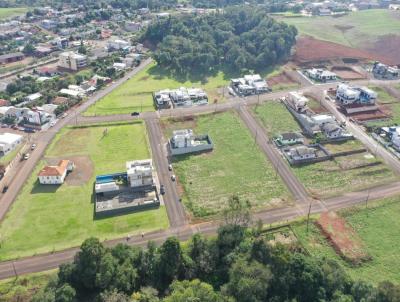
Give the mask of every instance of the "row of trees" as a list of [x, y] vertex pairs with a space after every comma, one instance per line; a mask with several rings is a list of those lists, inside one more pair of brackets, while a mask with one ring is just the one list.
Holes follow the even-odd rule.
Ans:
[[106, 248], [97, 239], [91, 238], [84, 242], [73, 263], [61, 266], [57, 278], [52, 281], [34, 297], [33, 302], [100, 301], [109, 302], [113, 301], [154, 302], [158, 301], [173, 302], [199, 301], [204, 302], [260, 302], [264, 301], [277, 302], [285, 301], [308, 302], [332, 301], [337, 302], [392, 302], [400, 300], [400, 287], [387, 282], [375, 287], [365, 282], [351, 280], [336, 262], [324, 259], [315, 259], [302, 253], [301, 249], [279, 245], [271, 245], [266, 239], [259, 227], [251, 229], [246, 227], [249, 220], [249, 204], [232, 197], [230, 207], [226, 212], [226, 224], [221, 226], [216, 237], [211, 239], [206, 239], [200, 235], [195, 235], [183, 247], [175, 237], [168, 238], [159, 248], [150, 242], [146, 250], [121, 244], [113, 248]]
[[265, 11], [247, 7], [236, 7], [227, 9], [222, 13], [197, 16], [177, 16], [155, 22], [149, 26], [141, 39], [159, 46], [153, 57], [160, 66], [180, 75], [187, 75], [193, 72], [206, 74], [222, 67], [238, 70], [248, 69], [256, 71], [277, 63], [289, 55], [297, 34], [295, 27], [278, 22], [267, 16]]

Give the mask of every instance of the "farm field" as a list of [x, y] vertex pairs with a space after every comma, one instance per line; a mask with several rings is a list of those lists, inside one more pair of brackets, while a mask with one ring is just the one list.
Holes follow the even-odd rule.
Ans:
[[394, 197], [375, 202], [370, 202], [367, 210], [364, 205], [357, 208], [344, 210], [339, 213], [353, 228], [361, 239], [366, 249], [366, 251], [373, 259], [358, 266], [351, 266], [336, 254], [335, 250], [330, 245], [317, 227], [312, 223], [310, 223], [308, 234], [306, 231], [306, 224], [296, 224], [292, 225], [296, 234], [302, 243], [311, 254], [316, 257], [325, 257], [337, 260], [342, 265], [352, 278], [359, 279], [371, 282], [375, 284], [386, 280], [390, 280], [395, 283], [400, 283], [400, 272], [395, 264], [396, 258], [400, 252], [400, 247], [397, 243], [398, 233], [400, 226], [400, 208], [399, 197]]
[[4, 7], [0, 8], [0, 20], [9, 18], [20, 15], [25, 14], [28, 10], [28, 8], [21, 7], [9, 8], [2, 8]]
[[[57, 136], [46, 152], [44, 159], [36, 168], [0, 227], [1, 240], [0, 259], [2, 260], [62, 249], [73, 246], [80, 245], [83, 240], [91, 236], [96, 236], [102, 240], [150, 230], [166, 228], [169, 224], [164, 206], [158, 209], [146, 211], [104, 219], [94, 219], [94, 205], [93, 186], [95, 175], [123, 171], [127, 160], [150, 158], [144, 122], [138, 121], [134, 123], [112, 124], [102, 124], [84, 128], [64, 128]], [[37, 174], [47, 162], [56, 162], [60, 159], [72, 159], [77, 167], [68, 175], [64, 184], [60, 186], [40, 185], [37, 180]], [[107, 135], [103, 133], [107, 127]]]
[[224, 101], [222, 95], [218, 93], [217, 89], [227, 84], [230, 79], [225, 78], [225, 75], [221, 72], [212, 77], [209, 77], [206, 82], [196, 81], [180, 81], [169, 76], [160, 68], [154, 62], [147, 67], [92, 106], [84, 114], [88, 116], [95, 115], [104, 115], [129, 113], [135, 111], [155, 111], [153, 102], [152, 93], [156, 91], [169, 88], [190, 87], [202, 87], [208, 93], [209, 101], [213, 102], [216, 97], [220, 102]]
[[394, 34], [398, 34], [400, 30], [400, 13], [382, 9], [375, 9], [371, 10], [365, 10], [356, 12], [352, 12], [345, 16], [341, 17], [293, 17], [279, 19], [289, 24], [296, 26], [300, 35], [307, 35], [321, 40], [328, 41], [356, 48], [364, 46], [372, 42], [376, 42], [380, 36]]
[[214, 150], [208, 153], [177, 156], [173, 161], [173, 166], [183, 193], [183, 201], [187, 209], [197, 218], [208, 217], [219, 214], [229, 197], [235, 194], [250, 201], [255, 210], [262, 208], [270, 208], [284, 205], [291, 201], [288, 191], [280, 179], [276, 176], [273, 168], [256, 144], [245, 126], [234, 111], [225, 113], [199, 116], [185, 121], [173, 121], [169, 119], [164, 120], [162, 126], [167, 137], [170, 137], [172, 130], [189, 128], [198, 134], [209, 134], [214, 143]]
[[266, 129], [268, 133], [270, 138], [280, 133], [291, 131], [302, 131], [299, 125], [290, 113], [282, 103], [276, 102], [267, 102], [259, 106], [253, 107], [253, 110], [258, 118], [260, 119], [263, 125]]

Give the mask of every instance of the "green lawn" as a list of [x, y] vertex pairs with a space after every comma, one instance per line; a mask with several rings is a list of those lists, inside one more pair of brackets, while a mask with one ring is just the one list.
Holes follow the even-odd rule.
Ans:
[[341, 213], [356, 231], [362, 240], [367, 250], [368, 254], [372, 256], [372, 260], [365, 263], [358, 267], [353, 267], [348, 264], [339, 257], [321, 234], [319, 230], [314, 224], [310, 224], [309, 234], [306, 233], [306, 224], [294, 224], [293, 228], [303, 244], [312, 255], [318, 257], [327, 257], [339, 261], [345, 268], [352, 278], [366, 280], [376, 284], [383, 281], [388, 280], [396, 283], [400, 283], [400, 271], [397, 264], [398, 262], [397, 258], [400, 253], [400, 247], [398, 240], [400, 225], [400, 197], [393, 197], [377, 202], [369, 202], [367, 210], [364, 205], [357, 208], [342, 211]]
[[277, 134], [286, 132], [295, 131], [302, 131], [299, 125], [290, 113], [282, 103], [271, 101], [272, 102], [267, 102], [260, 106], [257, 106], [253, 109], [258, 118], [259, 118], [266, 129], [270, 137], [276, 136]]
[[230, 196], [236, 194], [250, 201], [255, 209], [273, 207], [285, 204], [290, 201], [289, 193], [279, 177], [276, 177], [274, 170], [254, 141], [246, 127], [234, 112], [226, 112], [226, 113], [197, 116], [193, 121], [172, 123], [172, 120], [163, 120], [163, 126], [168, 137], [173, 129], [180, 129], [191, 128], [198, 134], [208, 133], [213, 141], [215, 146], [212, 152], [200, 154], [182, 156], [175, 158], [173, 164], [176, 175], [184, 193], [183, 202], [195, 217], [204, 217], [218, 214]]
[[[74, 185], [65, 183], [58, 187], [49, 185], [45, 186], [37, 183], [37, 174], [46, 162], [42, 161], [29, 179], [0, 228], [1, 237], [0, 258], [2, 260], [60, 249], [80, 245], [83, 240], [90, 236], [95, 236], [101, 239], [107, 239], [140, 232], [164, 228], [168, 227], [168, 221], [165, 208], [150, 210], [111, 218], [95, 220], [93, 216], [94, 212], [93, 195], [92, 197], [94, 179], [97, 174], [125, 171], [125, 162], [129, 160], [149, 158], [150, 156], [144, 122], [138, 121], [137, 123], [114, 125], [100, 125], [84, 128], [65, 128], [57, 136], [46, 152], [46, 158], [59, 159], [74, 156], [80, 156], [84, 158], [80, 166], [92, 162], [93, 171], [86, 180]], [[108, 134], [103, 137], [103, 130], [108, 128]], [[80, 168], [78, 162], [76, 170]]]
[[281, 20], [289, 24], [296, 26], [300, 34], [312, 36], [318, 39], [334, 42], [348, 46], [357, 47], [362, 46], [366, 43], [373, 43], [380, 36], [391, 34], [399, 34], [400, 30], [400, 12], [396, 12], [385, 9], [376, 9], [372, 10], [365, 10], [356, 12], [352, 12], [345, 16], [341, 17], [291, 17], [289, 18], [277, 17]]
[[0, 8], [0, 20], [3, 19], [11, 18], [12, 17], [25, 14], [28, 10], [28, 8], [20, 7], [16, 8]]
[[15, 149], [4, 156], [0, 157], [0, 164], [6, 165], [14, 159], [18, 153], [23, 147], [24, 146], [24, 142], [20, 143]]
[[227, 78], [222, 71], [204, 81], [191, 81], [187, 80], [181, 81], [170, 77], [160, 68], [154, 62], [147, 67], [136, 75], [113, 91], [88, 109], [85, 115], [104, 115], [128, 113], [135, 111], [154, 111], [152, 92], [168, 88], [191, 87], [202, 87], [208, 94], [211, 103], [216, 97], [219, 102], [223, 101], [223, 96], [217, 93], [217, 88], [226, 85], [230, 79]]

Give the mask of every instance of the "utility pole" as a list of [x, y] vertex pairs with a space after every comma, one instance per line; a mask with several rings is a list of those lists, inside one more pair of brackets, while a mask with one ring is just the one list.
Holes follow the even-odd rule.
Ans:
[[256, 133], [254, 142], [254, 146], [253, 147], [256, 145], [258, 133], [258, 129], [256, 129]]
[[[367, 196], [365, 201], [366, 211], [368, 207], [368, 203], [370, 195], [370, 189], [368, 189], [367, 194]], [[368, 211], [366, 212], [367, 214], [368, 217]]]
[[309, 224], [311, 209], [312, 204], [310, 200], [310, 202], [308, 211], [307, 220], [307, 227], [306, 231], [308, 234], [309, 228]]

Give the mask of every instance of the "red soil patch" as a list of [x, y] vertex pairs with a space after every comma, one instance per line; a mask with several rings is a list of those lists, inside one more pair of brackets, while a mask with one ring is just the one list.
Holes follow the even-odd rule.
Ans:
[[396, 65], [400, 65], [400, 35], [390, 34], [392, 35], [386, 35], [379, 37], [379, 39], [371, 45], [365, 47], [367, 51], [377, 54], [380, 57], [384, 57], [387, 64]]
[[341, 79], [346, 80], [354, 80], [363, 79], [367, 78], [365, 76], [349, 67], [335, 66], [332, 68], [332, 72], [335, 72]]
[[296, 62], [302, 64], [309, 62], [320, 61], [325, 61], [345, 58], [349, 58], [361, 60], [376, 60], [385, 61], [374, 55], [368, 52], [345, 46], [335, 43], [320, 40], [310, 37], [306, 36], [302, 36], [297, 40], [296, 47], [296, 52], [292, 59]]
[[279, 84], [289, 84], [296, 83], [287, 76], [286, 73], [281, 73], [272, 77], [268, 78], [268, 80], [267, 80], [269, 85], [272, 86]]
[[344, 218], [340, 217], [334, 212], [324, 212], [316, 222], [317, 226], [321, 229], [322, 233], [325, 235], [336, 251], [340, 255], [346, 260], [354, 264], [358, 264], [365, 260], [369, 260], [370, 256], [366, 252], [361, 240], [353, 228], [346, 222]]

